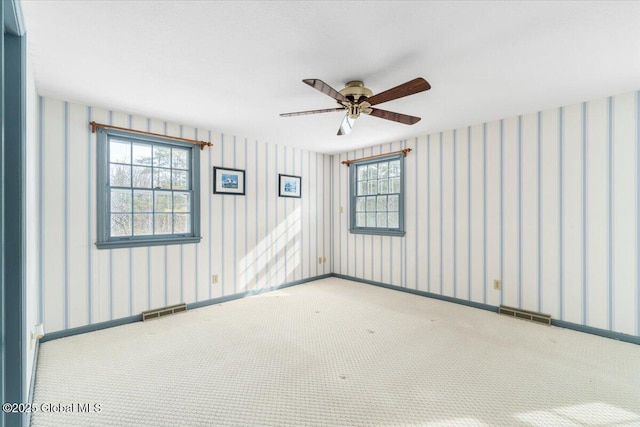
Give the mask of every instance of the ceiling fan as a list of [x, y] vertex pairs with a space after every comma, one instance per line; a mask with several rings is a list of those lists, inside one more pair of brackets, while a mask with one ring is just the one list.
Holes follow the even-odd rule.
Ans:
[[336, 108], [305, 111], [279, 114], [287, 117], [341, 111], [347, 112], [336, 135], [345, 135], [350, 133], [356, 119], [362, 114], [368, 115], [409, 125], [417, 123], [422, 118], [374, 108], [372, 106], [425, 91], [431, 88], [430, 84], [423, 78], [417, 78], [375, 95], [360, 81], [349, 81], [342, 90], [337, 91], [320, 79], [304, 79], [304, 83], [336, 100], [340, 107]]

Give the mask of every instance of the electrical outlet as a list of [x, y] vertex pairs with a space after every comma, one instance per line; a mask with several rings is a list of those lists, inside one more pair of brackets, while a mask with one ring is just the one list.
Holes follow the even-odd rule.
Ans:
[[212, 283], [214, 284], [218, 283], [218, 274], [213, 274], [212, 277]]
[[494, 289], [496, 290], [500, 290], [501, 288], [501, 281], [497, 279], [495, 279], [494, 282]]

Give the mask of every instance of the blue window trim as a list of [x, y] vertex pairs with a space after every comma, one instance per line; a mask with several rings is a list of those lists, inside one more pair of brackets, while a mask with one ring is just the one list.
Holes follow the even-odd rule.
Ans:
[[[143, 136], [137, 133], [97, 127], [97, 136], [97, 240], [96, 245], [98, 249], [105, 249], [139, 247], [164, 245], [197, 243], [201, 241], [200, 228], [200, 150], [198, 146], [190, 143], [174, 140], [169, 137], [165, 138], [157, 136]], [[108, 199], [109, 195], [108, 176], [108, 139], [115, 136], [128, 140], [190, 149], [191, 155], [190, 159], [191, 165], [192, 201], [191, 212], [192, 233], [184, 235], [163, 235], [110, 239], [109, 204]]]
[[[381, 235], [388, 236], [397, 236], [401, 237], [405, 235], [405, 223], [404, 219], [405, 215], [404, 208], [405, 178], [404, 161], [404, 156], [400, 154], [395, 154], [389, 156], [372, 159], [353, 162], [349, 164], [350, 181], [349, 192], [350, 218], [350, 226], [349, 231], [353, 234]], [[356, 227], [356, 208], [357, 186], [357, 166], [377, 163], [391, 160], [400, 160], [400, 168], [401, 172], [400, 177], [399, 212], [399, 227], [396, 229], [389, 229], [366, 227]]]

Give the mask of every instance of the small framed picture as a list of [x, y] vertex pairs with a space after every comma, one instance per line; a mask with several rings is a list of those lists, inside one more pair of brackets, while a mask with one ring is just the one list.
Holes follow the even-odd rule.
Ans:
[[213, 167], [213, 174], [214, 194], [245, 195], [245, 170], [233, 169], [219, 167]]
[[279, 197], [286, 197], [301, 198], [301, 176], [293, 176], [289, 175], [279, 174]]

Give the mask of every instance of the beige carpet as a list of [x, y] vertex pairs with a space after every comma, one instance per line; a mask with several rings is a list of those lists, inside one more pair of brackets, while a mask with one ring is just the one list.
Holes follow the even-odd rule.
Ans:
[[[398, 426], [493, 425], [560, 426], [565, 425], [640, 426], [640, 346], [502, 316], [498, 314], [354, 282], [331, 278], [159, 319], [47, 342], [41, 346], [34, 397], [35, 404], [59, 404], [76, 412], [34, 413], [32, 426], [178, 426], [316, 426]], [[78, 412], [77, 404], [99, 404], [99, 412]], [[94, 406], [81, 406], [81, 411], [94, 410]]]

